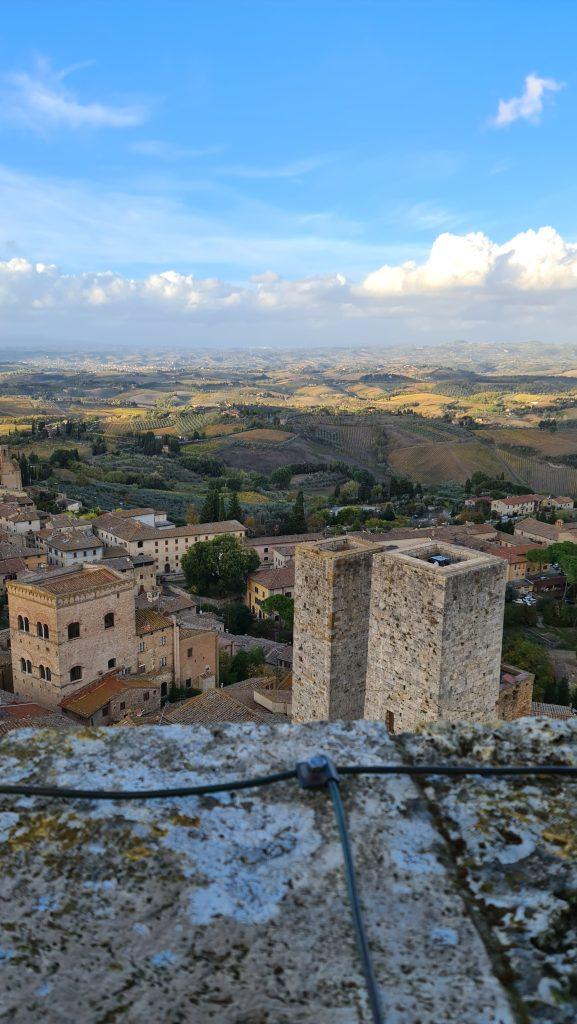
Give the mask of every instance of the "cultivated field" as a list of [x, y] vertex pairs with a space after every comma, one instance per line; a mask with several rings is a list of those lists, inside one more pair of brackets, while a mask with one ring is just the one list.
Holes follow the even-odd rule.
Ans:
[[559, 430], [552, 432], [535, 428], [496, 428], [498, 429], [482, 430], [477, 433], [479, 437], [492, 439], [498, 446], [504, 444], [532, 448], [545, 456], [556, 456], [577, 453], [577, 430]]
[[424, 444], [396, 449], [390, 452], [388, 458], [393, 471], [408, 476], [413, 480], [422, 484], [439, 484], [452, 481], [463, 483], [477, 470], [492, 476], [499, 476], [505, 469], [503, 463], [490, 447], [477, 442], [463, 442], [461, 443], [446, 443]]

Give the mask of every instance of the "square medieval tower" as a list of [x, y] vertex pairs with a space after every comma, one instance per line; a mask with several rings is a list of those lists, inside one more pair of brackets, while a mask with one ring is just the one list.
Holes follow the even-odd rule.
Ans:
[[331, 539], [297, 546], [295, 554], [295, 612], [293, 658], [292, 721], [297, 722], [362, 718], [364, 714], [371, 587], [373, 556], [387, 546], [345, 537]]
[[427, 541], [401, 550], [377, 553], [373, 556], [365, 707], [364, 718], [385, 721], [393, 732], [412, 731], [422, 724], [441, 720], [482, 722], [495, 718], [499, 690], [503, 616], [507, 566], [504, 560], [461, 547]]

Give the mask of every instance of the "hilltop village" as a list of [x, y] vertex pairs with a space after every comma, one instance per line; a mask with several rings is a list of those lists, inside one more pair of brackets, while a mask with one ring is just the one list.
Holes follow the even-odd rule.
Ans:
[[[0, 732], [26, 725], [116, 725], [327, 720], [365, 718], [384, 721], [392, 733], [439, 720], [491, 721], [535, 714], [570, 718], [572, 695], [560, 704], [548, 697], [530, 661], [511, 665], [502, 658], [503, 621], [538, 622], [535, 605], [566, 609], [570, 587], [576, 580], [570, 557], [577, 530], [572, 498], [522, 493], [495, 499], [483, 494], [466, 497], [463, 510], [484, 507], [492, 519], [396, 528], [380, 532], [332, 530], [253, 536], [237, 518], [175, 526], [164, 511], [150, 507], [125, 508], [90, 516], [77, 507], [51, 514], [34, 505], [34, 487], [23, 487], [18, 463], [5, 447], [1, 452], [0, 583], [8, 620], [0, 635]], [[217, 596], [211, 582], [215, 558], [221, 572], [227, 566], [232, 582]]]

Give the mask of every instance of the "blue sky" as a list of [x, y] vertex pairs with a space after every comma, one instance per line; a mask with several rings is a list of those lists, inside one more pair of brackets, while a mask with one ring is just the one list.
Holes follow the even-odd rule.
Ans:
[[[494, 246], [482, 276], [483, 299], [495, 301], [495, 288], [513, 287], [512, 305], [518, 306], [519, 282], [510, 283], [512, 256], [497, 249], [521, 234], [549, 226], [561, 237], [540, 236], [528, 275], [541, 286], [552, 257], [566, 269], [577, 234], [576, 116], [577, 86], [574, 64], [577, 7], [567, 3], [382, 2], [214, 0], [210, 3], [140, 0], [92, 4], [22, 0], [4, 9], [0, 45], [0, 261], [55, 265], [57, 279], [48, 302], [45, 279], [23, 290], [21, 277], [0, 287], [11, 330], [18, 328], [15, 305], [27, 323], [40, 302], [76, 316], [96, 275], [110, 271], [121, 288], [148, 278], [168, 270], [178, 276], [162, 287], [164, 303], [178, 290], [178, 332], [183, 333], [182, 308], [217, 319], [226, 306], [226, 326], [213, 336], [230, 335], [232, 306], [253, 323], [256, 289], [266, 325], [271, 310], [305, 309], [303, 281], [314, 282], [315, 316], [328, 317], [324, 333], [330, 335], [336, 314], [371, 319], [371, 339], [383, 326], [383, 296], [391, 294], [390, 275], [374, 277], [382, 266], [398, 268], [410, 260], [425, 268], [436, 239], [482, 233]], [[422, 304], [410, 314], [414, 318], [440, 317], [441, 335], [460, 326], [456, 306], [448, 318]], [[402, 294], [436, 290], [439, 274], [400, 284]], [[456, 277], [443, 252], [443, 299]], [[91, 307], [113, 305], [108, 278]], [[535, 314], [526, 308], [514, 329], [522, 334]], [[550, 321], [558, 331], [557, 312], [568, 303], [564, 293]], [[553, 288], [567, 291], [573, 281], [555, 279]], [[523, 240], [521, 262], [527, 263], [527, 240]]]

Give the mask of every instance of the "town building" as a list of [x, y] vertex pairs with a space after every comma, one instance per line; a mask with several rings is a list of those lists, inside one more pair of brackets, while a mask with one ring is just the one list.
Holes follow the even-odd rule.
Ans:
[[565, 523], [560, 520], [553, 524], [541, 522], [533, 517], [529, 517], [515, 524], [514, 534], [516, 538], [522, 538], [543, 545], [547, 545], [567, 541], [577, 543], [577, 522], [569, 522]]
[[91, 530], [72, 529], [54, 531], [46, 540], [47, 558], [48, 564], [52, 566], [66, 567], [85, 562], [96, 562], [102, 559], [104, 544]]
[[256, 551], [263, 566], [273, 564], [275, 556], [275, 552], [281, 553], [287, 548], [292, 548], [294, 553], [294, 544], [313, 543], [322, 539], [323, 533], [309, 533], [304, 534], [271, 535], [273, 536], [255, 537], [250, 539], [250, 546]]
[[113, 671], [81, 688], [63, 700], [60, 706], [65, 716], [83, 724], [91, 726], [103, 726], [113, 724], [134, 716], [138, 718], [155, 713], [160, 709], [161, 697], [160, 685], [145, 677], [125, 676]]
[[245, 602], [252, 612], [260, 619], [267, 618], [266, 613], [262, 609], [262, 603], [269, 597], [280, 595], [293, 598], [295, 579], [295, 569], [292, 562], [281, 568], [267, 567], [257, 570], [250, 574], [247, 580], [247, 585], [245, 597]]
[[131, 671], [135, 664], [135, 622], [133, 581], [110, 569], [96, 564], [83, 564], [77, 568], [39, 574], [25, 581], [17, 580], [8, 582], [6, 588], [8, 592], [14, 691], [48, 707], [57, 707], [63, 699], [86, 684], [115, 668]]
[[491, 511], [496, 513], [500, 516], [508, 516], [531, 515], [539, 510], [543, 499], [541, 495], [533, 494], [528, 494], [524, 495], [511, 495], [498, 499], [491, 500]]
[[180, 573], [180, 560], [192, 544], [213, 540], [218, 536], [229, 535], [241, 540], [245, 537], [246, 529], [241, 523], [235, 520], [212, 523], [192, 524], [177, 527], [167, 524], [162, 526], [156, 516], [155, 525], [150, 525], [133, 516], [119, 514], [115, 512], [102, 515], [93, 520], [93, 530], [107, 546], [123, 546], [131, 557], [143, 554], [153, 557], [155, 561], [155, 567], [158, 574]]
[[[528, 551], [532, 550], [539, 549], [541, 545], [534, 543], [524, 543], [526, 544], [508, 545], [510, 546], [489, 544], [483, 546], [483, 551], [488, 554], [504, 559], [506, 561], [508, 569], [507, 579], [510, 582], [524, 578], [527, 574], [535, 571], [537, 567], [535, 563], [528, 561], [527, 556]], [[541, 568], [547, 568], [549, 564], [545, 563]]]

